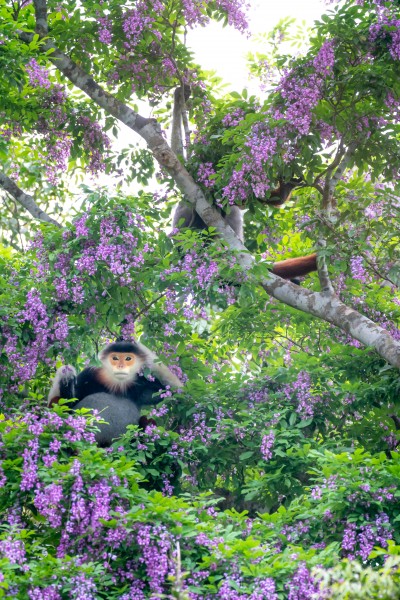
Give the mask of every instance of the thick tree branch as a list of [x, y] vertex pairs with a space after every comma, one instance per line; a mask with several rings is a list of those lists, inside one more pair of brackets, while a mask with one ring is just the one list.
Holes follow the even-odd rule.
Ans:
[[6, 191], [22, 206], [36, 219], [61, 227], [61, 225], [44, 212], [36, 203], [33, 197], [23, 192], [10, 178], [0, 171], [0, 186]]
[[267, 278], [261, 278], [261, 285], [268, 293], [281, 302], [333, 324], [364, 345], [372, 347], [391, 365], [400, 368], [400, 343], [395, 341], [387, 331], [366, 317], [341, 302], [337, 296], [328, 294], [310, 291], [271, 275]]
[[[146, 141], [156, 160], [172, 176], [181, 192], [192, 205], [208, 227], [215, 227], [232, 251], [237, 251], [237, 261], [244, 270], [249, 270], [256, 262], [217, 210], [208, 203], [203, 193], [191, 176], [172, 151], [162, 134], [160, 126], [153, 120], [145, 119], [104, 90], [67, 56], [58, 50], [52, 42], [46, 40], [42, 47], [44, 51], [53, 51], [49, 58], [58, 69], [73, 83], [88, 95], [95, 102], [138, 134]], [[375, 348], [382, 357], [394, 366], [400, 368], [400, 343], [396, 342], [385, 330], [354, 310], [345, 306], [337, 297], [307, 290], [284, 280], [270, 272], [268, 277], [261, 277], [255, 283], [261, 284], [265, 291], [278, 300], [293, 307], [334, 324], [365, 345]], [[34, 34], [21, 33], [20, 38], [29, 43]]]
[[[122, 122], [135, 132], [140, 134], [141, 129], [148, 123], [155, 120], [143, 118], [130, 108], [114, 97], [93, 80], [93, 78], [77, 65], [65, 54], [57, 49], [57, 47], [48, 39], [43, 42], [41, 47], [44, 52], [50, 52], [49, 60], [61, 71], [66, 78], [83, 91], [99, 106]], [[33, 40], [34, 34], [23, 32], [19, 32], [19, 36], [21, 40], [28, 44]]]

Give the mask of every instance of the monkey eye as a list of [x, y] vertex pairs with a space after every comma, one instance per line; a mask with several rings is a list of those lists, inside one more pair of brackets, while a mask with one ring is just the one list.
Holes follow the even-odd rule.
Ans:
[[113, 356], [112, 359], [114, 361], [118, 361], [118, 359], [119, 361], [118, 356]]
[[128, 357], [130, 356], [126, 357], [125, 361], [126, 360], [127, 361], [131, 361], [132, 359], [132, 357]]

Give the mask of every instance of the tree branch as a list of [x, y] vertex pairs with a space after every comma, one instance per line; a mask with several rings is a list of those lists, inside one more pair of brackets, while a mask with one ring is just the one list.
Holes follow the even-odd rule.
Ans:
[[36, 219], [61, 227], [61, 225], [44, 212], [36, 203], [33, 197], [23, 192], [10, 178], [0, 171], [0, 186], [6, 191], [21, 205]]
[[329, 189], [330, 195], [332, 195], [336, 186], [343, 175], [354, 152], [356, 146], [355, 142], [351, 142], [346, 151], [331, 179]]
[[[325, 185], [322, 191], [322, 211], [326, 216], [326, 220], [333, 224], [337, 218], [335, 212], [337, 207], [334, 197], [334, 191], [346, 168], [353, 153], [355, 146], [353, 141], [349, 146], [345, 152], [343, 148], [343, 140], [341, 140], [335, 157], [332, 163], [328, 167], [326, 171]], [[335, 293], [332, 283], [330, 279], [325, 257], [320, 255], [318, 258], [318, 274], [322, 293], [330, 295]], [[326, 245], [326, 241], [322, 238], [318, 240], [318, 246], [323, 249]]]
[[[42, 46], [44, 52], [52, 51], [49, 58], [58, 69], [73, 83], [88, 95], [96, 103], [142, 137], [158, 162], [170, 174], [185, 197], [194, 207], [207, 226], [215, 227], [232, 251], [237, 251], [237, 261], [244, 270], [249, 270], [255, 264], [255, 260], [217, 210], [208, 203], [202, 191], [172, 151], [162, 134], [161, 128], [155, 120], [145, 119], [104, 90], [66, 55], [58, 50], [52, 42], [46, 40]], [[304, 312], [323, 319], [337, 326], [365, 345], [375, 348], [380, 355], [392, 365], [400, 368], [400, 344], [393, 339], [388, 332], [351, 308], [346, 307], [337, 297], [307, 290], [284, 280], [270, 272], [266, 277], [261, 277], [254, 283], [259, 283], [267, 293], [280, 301]], [[33, 35], [21, 32], [19, 37], [28, 43], [32, 40]]]
[[[326, 262], [325, 256], [321, 255], [318, 255], [317, 262], [317, 268], [319, 280], [320, 282], [321, 292], [327, 294], [331, 295], [335, 293], [329, 274], [328, 269]], [[325, 247], [326, 245], [325, 241], [319, 240], [319, 247]]]

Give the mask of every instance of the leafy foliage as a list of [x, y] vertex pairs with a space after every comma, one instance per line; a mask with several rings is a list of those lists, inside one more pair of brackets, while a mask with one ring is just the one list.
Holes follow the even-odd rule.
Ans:
[[[13, 198], [6, 196], [0, 218], [4, 228], [0, 250], [0, 514], [0, 598], [54, 600], [176, 598], [180, 600], [304, 600], [334, 598], [395, 598], [400, 594], [399, 563], [399, 372], [351, 336], [349, 327], [339, 328], [276, 301], [254, 282], [268, 274], [274, 261], [319, 250], [338, 297], [383, 328], [390, 340], [399, 341], [399, 196], [399, 2], [348, 1], [330, 9], [316, 25], [303, 56], [281, 55], [273, 31], [271, 53], [253, 57], [252, 71], [263, 79], [264, 98], [233, 92], [216, 98], [217, 81], [197, 68], [185, 43], [185, 29], [216, 19], [245, 30], [244, 4], [235, 0], [107, 3], [47, 2], [48, 37], [41, 34], [39, 2], [0, 3], [0, 151], [3, 172], [47, 212], [59, 217], [63, 227], [32, 225]], [[107, 113], [59, 72], [47, 39], [89, 79], [82, 91], [100, 82], [105, 95], [130, 107], [146, 98], [162, 124], [169, 124], [171, 92], [179, 85], [191, 86], [188, 114], [194, 130], [188, 149], [187, 169], [208, 200], [228, 212], [233, 203], [245, 208], [246, 249], [255, 255], [254, 267], [244, 274], [239, 258], [213, 230], [170, 232], [171, 208], [182, 196], [169, 169], [157, 172], [150, 150], [137, 146], [114, 148], [118, 110]], [[79, 368], [95, 362], [100, 345], [120, 335], [142, 339], [186, 384], [179, 394], [164, 393], [163, 402], [148, 414], [158, 422], [144, 431], [133, 426], [107, 450], [95, 447], [94, 432], [100, 416], [86, 411], [72, 412], [65, 401], [50, 411], [44, 405], [54, 367], [71, 362]], [[293, 180], [298, 187], [284, 205], [272, 200], [277, 184]], [[85, 169], [94, 177], [114, 174], [113, 183], [77, 186]], [[302, 287], [314, 292], [320, 281], [314, 274], [302, 282]]]

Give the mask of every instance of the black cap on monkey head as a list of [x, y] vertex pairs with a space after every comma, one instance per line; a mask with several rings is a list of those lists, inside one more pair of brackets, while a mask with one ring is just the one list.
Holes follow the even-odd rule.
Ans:
[[110, 353], [117, 352], [128, 353], [132, 353], [141, 358], [146, 358], [146, 354], [142, 348], [134, 342], [130, 341], [126, 341], [120, 338], [117, 341], [110, 344], [103, 348], [99, 354], [99, 358], [102, 362]]

